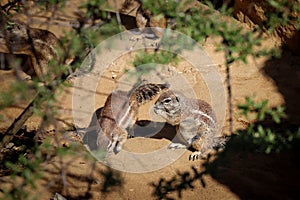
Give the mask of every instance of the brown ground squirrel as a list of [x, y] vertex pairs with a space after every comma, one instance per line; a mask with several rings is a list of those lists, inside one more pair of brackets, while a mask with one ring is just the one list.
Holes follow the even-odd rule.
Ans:
[[148, 84], [143, 84], [136, 88], [128, 92], [119, 90], [114, 91], [109, 95], [101, 112], [100, 117], [98, 121], [100, 125], [100, 130], [98, 131], [97, 146], [102, 149], [108, 152], [113, 152], [118, 153], [122, 149], [122, 145], [126, 142], [128, 135], [127, 129], [132, 135], [132, 126], [136, 123], [137, 119], [138, 110], [139, 106], [153, 99], [158, 94], [167, 89], [170, 86], [167, 84], [162, 84], [146, 83]]
[[[32, 28], [21, 22], [13, 21], [8, 22], [8, 21], [1, 12], [0, 15], [0, 53], [19, 55], [26, 55], [25, 67], [24, 71], [29, 75], [35, 75], [42, 81], [47, 81], [45, 76], [49, 70], [48, 65], [51, 59], [56, 58], [57, 56], [55, 49], [58, 45], [59, 41], [55, 35], [49, 31], [40, 29]], [[50, 77], [51, 79], [54, 77]]]
[[184, 94], [175, 91], [167, 90], [161, 94], [159, 98], [156, 102], [154, 108], [154, 112], [165, 119], [169, 124], [176, 126], [177, 134], [178, 138], [183, 142], [181, 143], [171, 143], [169, 148], [187, 148], [191, 145], [197, 151], [191, 154], [189, 158], [193, 160], [200, 158], [205, 158], [212, 148], [222, 147], [225, 145], [226, 139], [225, 137], [217, 137], [216, 135], [217, 123], [215, 114], [212, 108], [208, 103], [204, 101], [199, 99], [195, 99], [187, 98]]

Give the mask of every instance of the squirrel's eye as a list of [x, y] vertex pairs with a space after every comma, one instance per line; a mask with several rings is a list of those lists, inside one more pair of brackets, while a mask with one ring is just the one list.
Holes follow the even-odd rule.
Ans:
[[172, 99], [168, 98], [164, 100], [164, 103], [170, 103], [172, 101], [170, 100]]

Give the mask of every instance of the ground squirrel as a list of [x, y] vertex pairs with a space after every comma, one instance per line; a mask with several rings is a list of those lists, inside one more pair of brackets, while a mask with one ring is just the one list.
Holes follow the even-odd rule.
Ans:
[[169, 123], [174, 126], [176, 126], [177, 134], [178, 138], [183, 142], [181, 143], [171, 143], [169, 148], [187, 148], [191, 145], [197, 151], [191, 154], [189, 159], [192, 160], [200, 158], [205, 158], [212, 148], [223, 147], [226, 141], [225, 137], [217, 137], [216, 135], [217, 123], [215, 114], [212, 108], [208, 103], [204, 101], [199, 99], [195, 99], [187, 98], [184, 94], [175, 91], [167, 90], [162, 93], [159, 98], [156, 102], [154, 108], [154, 112], [165, 119]]
[[113, 152], [118, 153], [122, 148], [122, 146], [127, 139], [128, 135], [127, 129], [131, 135], [133, 135], [132, 128], [135, 123], [136, 123], [137, 119], [138, 110], [139, 106], [151, 100], [158, 94], [169, 87], [168, 84], [160, 84], [148, 83], [140, 86], [128, 92], [119, 90], [112, 92], [108, 97], [102, 110], [98, 121], [100, 125], [100, 129], [98, 132], [97, 144], [98, 148], [104, 149], [108, 152]]
[[24, 71], [29, 75], [36, 75], [40, 81], [45, 81], [46, 77], [45, 76], [49, 70], [48, 65], [51, 59], [58, 57], [55, 50], [59, 42], [56, 36], [52, 33], [46, 30], [38, 29], [30, 27], [24, 23], [15, 21], [8, 21], [1, 12], [0, 14], [0, 53], [19, 55], [26, 55], [26, 60], [24, 63], [25, 67]]

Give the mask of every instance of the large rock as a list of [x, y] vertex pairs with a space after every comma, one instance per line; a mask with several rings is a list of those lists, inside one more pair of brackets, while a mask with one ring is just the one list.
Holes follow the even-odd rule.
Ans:
[[[266, 19], [265, 13], [268, 12], [272, 12], [272, 8], [266, 4], [266, 0], [263, 1], [259, 0], [235, 0], [234, 7], [234, 14], [237, 19], [242, 22], [247, 23], [251, 28], [255, 25], [262, 25], [263, 23]], [[273, 35], [277, 39], [281, 41], [284, 46], [285, 46], [294, 53], [298, 55], [300, 55], [300, 31], [296, 29], [295, 24], [293, 25], [281, 26], [277, 27]], [[300, 17], [299, 13], [296, 13], [297, 16]], [[299, 0], [297, 4], [300, 4]]]

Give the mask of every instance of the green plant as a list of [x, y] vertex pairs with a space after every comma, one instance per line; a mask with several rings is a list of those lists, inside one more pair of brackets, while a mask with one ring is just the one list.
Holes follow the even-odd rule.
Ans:
[[[11, 181], [15, 183], [10, 190], [8, 190], [4, 189], [4, 199], [29, 199], [29, 196], [30, 197], [28, 192], [25, 188], [29, 186], [30, 188], [35, 189], [36, 187], [35, 181], [40, 178], [41, 178], [42, 174], [41, 164], [44, 162], [44, 158], [42, 156], [40, 149], [37, 145], [36, 143], [35, 147], [26, 150], [24, 149], [26, 153], [20, 154], [16, 162], [6, 161], [5, 164], [7, 168], [8, 169], [12, 172], [10, 177]], [[27, 158], [29, 154], [31, 158]], [[19, 178], [22, 177], [21, 179]]]
[[[106, 20], [110, 20], [110, 18], [107, 12], [102, 9], [99, 9], [99, 7], [106, 8], [108, 9], [109, 7], [109, 5], [107, 1], [105, 0], [88, 0], [90, 1], [83, 2], [81, 6], [83, 8], [87, 11], [85, 16], [87, 20], [88, 19], [92, 20], [93, 23], [95, 20], [100, 18]], [[112, 7], [111, 9], [113, 9]]]
[[286, 116], [284, 111], [284, 107], [280, 106], [273, 108], [269, 108], [267, 100], [256, 102], [251, 97], [246, 97], [245, 103], [238, 106], [241, 115], [245, 117], [249, 121], [249, 125], [247, 129], [240, 131], [239, 136], [250, 142], [254, 144], [257, 150], [262, 151], [268, 154], [272, 152], [279, 152], [286, 149], [290, 149], [293, 145], [293, 142], [300, 139], [300, 128], [293, 130], [289, 130], [282, 121]]
[[256, 120], [260, 121], [264, 121], [268, 116], [272, 117], [272, 120], [276, 123], [280, 123], [281, 121], [281, 119], [286, 117], [285, 112], [284, 113], [285, 108], [281, 106], [278, 106], [274, 109], [272, 109], [268, 108], [268, 100], [264, 100], [259, 102], [255, 102], [252, 97], [246, 97], [245, 100], [246, 101], [245, 104], [241, 104], [237, 107], [241, 110], [241, 114], [242, 114], [250, 121], [256, 121]]
[[295, 1], [283, 0], [279, 1], [275, 0], [269, 0], [265, 2], [265, 6], [270, 11], [265, 13], [266, 18], [263, 22], [263, 25], [272, 33], [280, 26], [286, 26], [290, 25], [295, 27], [295, 28], [299, 30], [300, 26], [300, 17], [299, 19], [300, 13], [300, 6], [299, 1]]
[[171, 52], [167, 51], [161, 51], [163, 50], [157, 51], [152, 51], [154, 52], [148, 51], [144, 51], [142, 50], [138, 52], [138, 53], [135, 57], [134, 61], [133, 62], [134, 70], [129, 71], [127, 70], [128, 74], [129, 72], [131, 76], [134, 76], [138, 78], [138, 82], [141, 81], [141, 77], [145, 74], [147, 74], [157, 69], [158, 64], [165, 65], [171, 63], [175, 64], [176, 66], [178, 59], [177, 55]]

